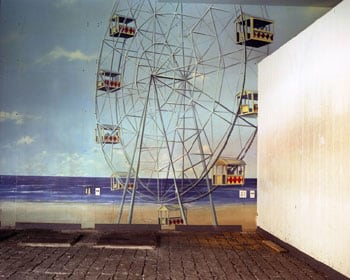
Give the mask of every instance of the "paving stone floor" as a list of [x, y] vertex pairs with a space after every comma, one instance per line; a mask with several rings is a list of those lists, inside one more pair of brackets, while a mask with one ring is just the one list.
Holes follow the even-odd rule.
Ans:
[[[176, 279], [229, 279], [301, 279], [331, 279], [313, 270], [310, 266], [291, 256], [288, 252], [280, 253], [265, 245], [261, 236], [254, 232], [249, 233], [215, 232], [206, 233], [200, 232], [162, 232], [133, 235], [126, 232], [122, 233], [116, 233], [117, 238], [113, 238], [113, 234], [109, 233], [111, 248], [95, 248], [95, 244], [108, 244], [108, 239], [102, 232], [86, 231], [68, 233], [37, 231], [18, 231], [15, 235], [3, 233], [4, 238], [0, 238], [0, 279], [126, 279]], [[138, 247], [125, 247], [127, 238]], [[122, 234], [126, 238], [119, 238]], [[137, 238], [136, 242], [131, 241]], [[150, 248], [152, 244], [156, 245]]]

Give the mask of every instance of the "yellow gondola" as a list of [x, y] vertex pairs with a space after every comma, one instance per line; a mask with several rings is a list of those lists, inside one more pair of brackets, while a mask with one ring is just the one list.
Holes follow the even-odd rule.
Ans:
[[258, 92], [246, 90], [242, 92], [238, 92], [236, 95], [237, 101], [238, 103], [241, 98], [241, 101], [239, 109], [239, 115], [242, 116], [256, 116], [258, 113]]
[[212, 181], [212, 185], [244, 185], [245, 179], [245, 167], [246, 163], [242, 160], [231, 158], [219, 158], [216, 162], [213, 168]]
[[237, 17], [235, 21], [236, 29], [236, 43], [241, 45], [245, 44], [247, 46], [257, 48], [261, 47], [268, 44], [272, 43], [274, 39], [274, 23], [272, 20], [261, 18], [256, 17], [243, 13]]
[[116, 14], [111, 17], [110, 24], [109, 35], [112, 37], [120, 37], [126, 39], [130, 38], [135, 36], [136, 32], [135, 23], [135, 19], [133, 18], [127, 17], [120, 15]]

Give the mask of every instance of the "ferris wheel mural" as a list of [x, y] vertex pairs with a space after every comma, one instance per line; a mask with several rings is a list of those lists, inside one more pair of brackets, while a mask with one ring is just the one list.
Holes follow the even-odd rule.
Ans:
[[218, 185], [227, 183], [228, 177], [217, 173], [224, 156], [231, 157], [225, 161], [233, 168], [229, 181], [240, 184], [244, 182], [243, 159], [255, 137], [257, 128], [256, 119], [257, 109], [256, 78], [250, 79], [249, 75], [256, 76], [256, 63], [266, 56], [267, 46], [273, 39], [270, 21], [249, 16], [239, 7], [224, 5], [210, 6], [199, 4], [165, 3], [156, 1], [125, 0], [117, 1], [113, 8], [106, 33], [102, 43], [98, 65], [95, 101], [97, 122], [96, 141], [100, 144], [105, 158], [112, 171], [111, 188], [123, 192], [117, 223], [119, 223], [126, 202], [130, 204], [128, 222], [131, 223], [135, 200], [149, 201], [160, 204], [178, 204], [183, 222], [187, 223], [183, 204], [197, 200], [212, 193]]

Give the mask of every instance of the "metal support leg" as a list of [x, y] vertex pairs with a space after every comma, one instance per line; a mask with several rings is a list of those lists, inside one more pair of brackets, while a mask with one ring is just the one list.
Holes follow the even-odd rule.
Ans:
[[216, 212], [214, 202], [212, 198], [212, 193], [210, 191], [210, 183], [208, 177], [206, 177], [206, 179], [209, 195], [209, 199], [211, 210], [212, 223], [215, 227], [216, 226], [218, 225], [217, 220]]

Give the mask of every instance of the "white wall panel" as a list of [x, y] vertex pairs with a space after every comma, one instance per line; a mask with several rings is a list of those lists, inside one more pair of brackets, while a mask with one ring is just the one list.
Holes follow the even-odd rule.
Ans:
[[332, 10], [259, 64], [259, 74], [258, 163], [258, 226], [318, 260], [332, 267], [345, 275], [350, 276], [350, 65], [350, 0], [345, 0]]

